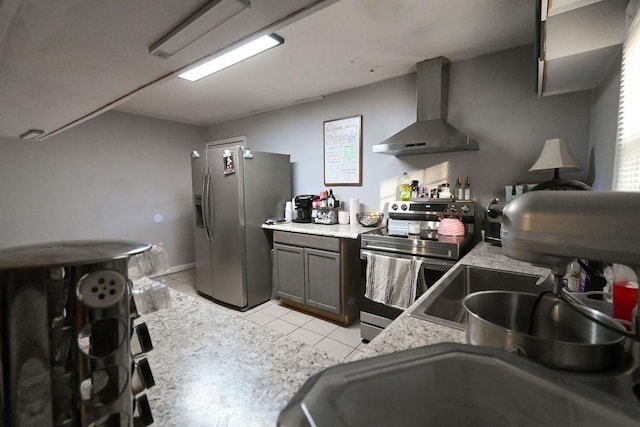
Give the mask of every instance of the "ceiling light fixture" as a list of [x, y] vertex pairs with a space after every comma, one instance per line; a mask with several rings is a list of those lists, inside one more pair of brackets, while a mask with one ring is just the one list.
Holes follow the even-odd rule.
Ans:
[[189, 70], [178, 75], [178, 77], [191, 81], [195, 81], [256, 55], [269, 49], [284, 43], [284, 39], [274, 33], [253, 40], [239, 47], [221, 55], [216, 56], [197, 66]]
[[249, 0], [212, 0], [207, 3], [201, 8], [171, 31], [156, 42], [149, 49], [149, 53], [160, 58], [166, 59], [183, 49], [229, 20], [244, 10], [251, 7]]
[[20, 139], [24, 139], [31, 140], [37, 139], [45, 134], [43, 130], [36, 129], [32, 129], [25, 132], [19, 136]]

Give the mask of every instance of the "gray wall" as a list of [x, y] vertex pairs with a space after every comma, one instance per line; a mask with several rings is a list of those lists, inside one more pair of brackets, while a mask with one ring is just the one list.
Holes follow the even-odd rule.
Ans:
[[[518, 48], [451, 64], [448, 121], [480, 142], [480, 150], [476, 152], [461, 152], [396, 157], [372, 153], [372, 146], [390, 136], [415, 120], [415, 75], [411, 74], [327, 96], [322, 100], [211, 126], [206, 130], [209, 141], [245, 134], [250, 147], [257, 149], [291, 154], [294, 165], [294, 193], [318, 193], [323, 187], [322, 129], [324, 120], [363, 114], [363, 185], [336, 188], [336, 192], [344, 201], [356, 196], [366, 205], [364, 209], [379, 209], [381, 201], [393, 199], [397, 177], [405, 170], [428, 186], [447, 181], [453, 184], [457, 176], [471, 176], [477, 202], [483, 207], [495, 195], [503, 195], [505, 185], [517, 182], [539, 182], [552, 178], [552, 171], [528, 172], [529, 168], [536, 160], [547, 138], [567, 137], [572, 154], [580, 164], [586, 166], [589, 147], [591, 92], [585, 91], [539, 99], [534, 92], [536, 68], [532, 45]], [[561, 173], [562, 177], [582, 180], [586, 179], [586, 171]]]
[[618, 111], [621, 69], [621, 53], [612, 64], [610, 71], [601, 85], [592, 91], [591, 129], [590, 136], [590, 152], [589, 179], [596, 190], [612, 190], [617, 131]]
[[[172, 266], [194, 262], [191, 199], [190, 151], [200, 146], [204, 138], [204, 131], [201, 127], [148, 118], [117, 112], [109, 112], [43, 142], [27, 142], [0, 138], [0, 248], [59, 240], [86, 239], [129, 239], [153, 243], [164, 242]], [[162, 214], [162, 222], [154, 222], [155, 214]]]
[[[459, 175], [472, 177], [477, 201], [482, 208], [494, 195], [502, 195], [505, 183], [546, 181], [552, 172], [528, 172], [547, 138], [562, 137], [568, 138], [571, 151], [584, 169], [580, 172], [562, 173], [563, 177], [593, 182], [597, 189], [608, 189], [611, 185], [620, 70], [616, 64], [600, 89], [538, 99], [534, 92], [535, 68], [531, 45], [452, 64], [448, 121], [480, 141], [480, 151], [396, 157], [371, 153], [371, 147], [415, 120], [415, 75], [409, 75], [327, 96], [324, 100], [266, 113], [205, 128], [111, 111], [41, 143], [0, 139], [0, 248], [48, 241], [92, 238], [127, 239], [166, 243], [172, 267], [194, 262], [189, 152], [193, 149], [202, 149], [203, 141], [245, 135], [253, 149], [292, 154], [295, 193], [317, 193], [323, 188], [322, 153], [322, 125], [325, 120], [361, 114], [363, 118], [363, 185], [334, 188], [343, 201], [356, 196], [365, 204], [364, 209], [379, 209], [382, 202], [394, 198], [396, 179], [405, 170], [427, 185], [454, 180]], [[156, 214], [164, 216], [162, 223], [153, 221]]]

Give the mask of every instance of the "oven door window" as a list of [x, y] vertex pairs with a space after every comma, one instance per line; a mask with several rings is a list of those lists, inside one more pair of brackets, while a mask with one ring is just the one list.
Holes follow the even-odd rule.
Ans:
[[[434, 267], [430, 267], [424, 262], [419, 272], [416, 285], [417, 287], [416, 298], [420, 297], [425, 292], [439, 280], [450, 267], [444, 267], [440, 265]], [[364, 282], [363, 284], [363, 289], [361, 293], [362, 297], [361, 304], [361, 311], [377, 315], [389, 319], [395, 319], [404, 311], [401, 309], [370, 300], [364, 297]], [[364, 273], [366, 266], [366, 261], [363, 261], [363, 277], [367, 277]]]

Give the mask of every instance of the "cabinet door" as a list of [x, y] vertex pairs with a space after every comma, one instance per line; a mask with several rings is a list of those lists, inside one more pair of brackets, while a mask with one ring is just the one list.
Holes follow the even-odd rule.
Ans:
[[314, 249], [305, 248], [305, 257], [306, 279], [305, 281], [306, 304], [336, 314], [342, 314], [341, 306], [341, 285], [340, 254], [338, 253]]
[[278, 296], [300, 303], [304, 303], [304, 249], [299, 247], [285, 245], [274, 243], [274, 276], [276, 292]]

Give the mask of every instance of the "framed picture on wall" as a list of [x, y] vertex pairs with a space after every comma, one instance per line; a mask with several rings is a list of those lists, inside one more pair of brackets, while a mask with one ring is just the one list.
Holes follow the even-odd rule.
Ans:
[[323, 126], [323, 142], [324, 186], [362, 186], [362, 115], [350, 117], [324, 121]]

